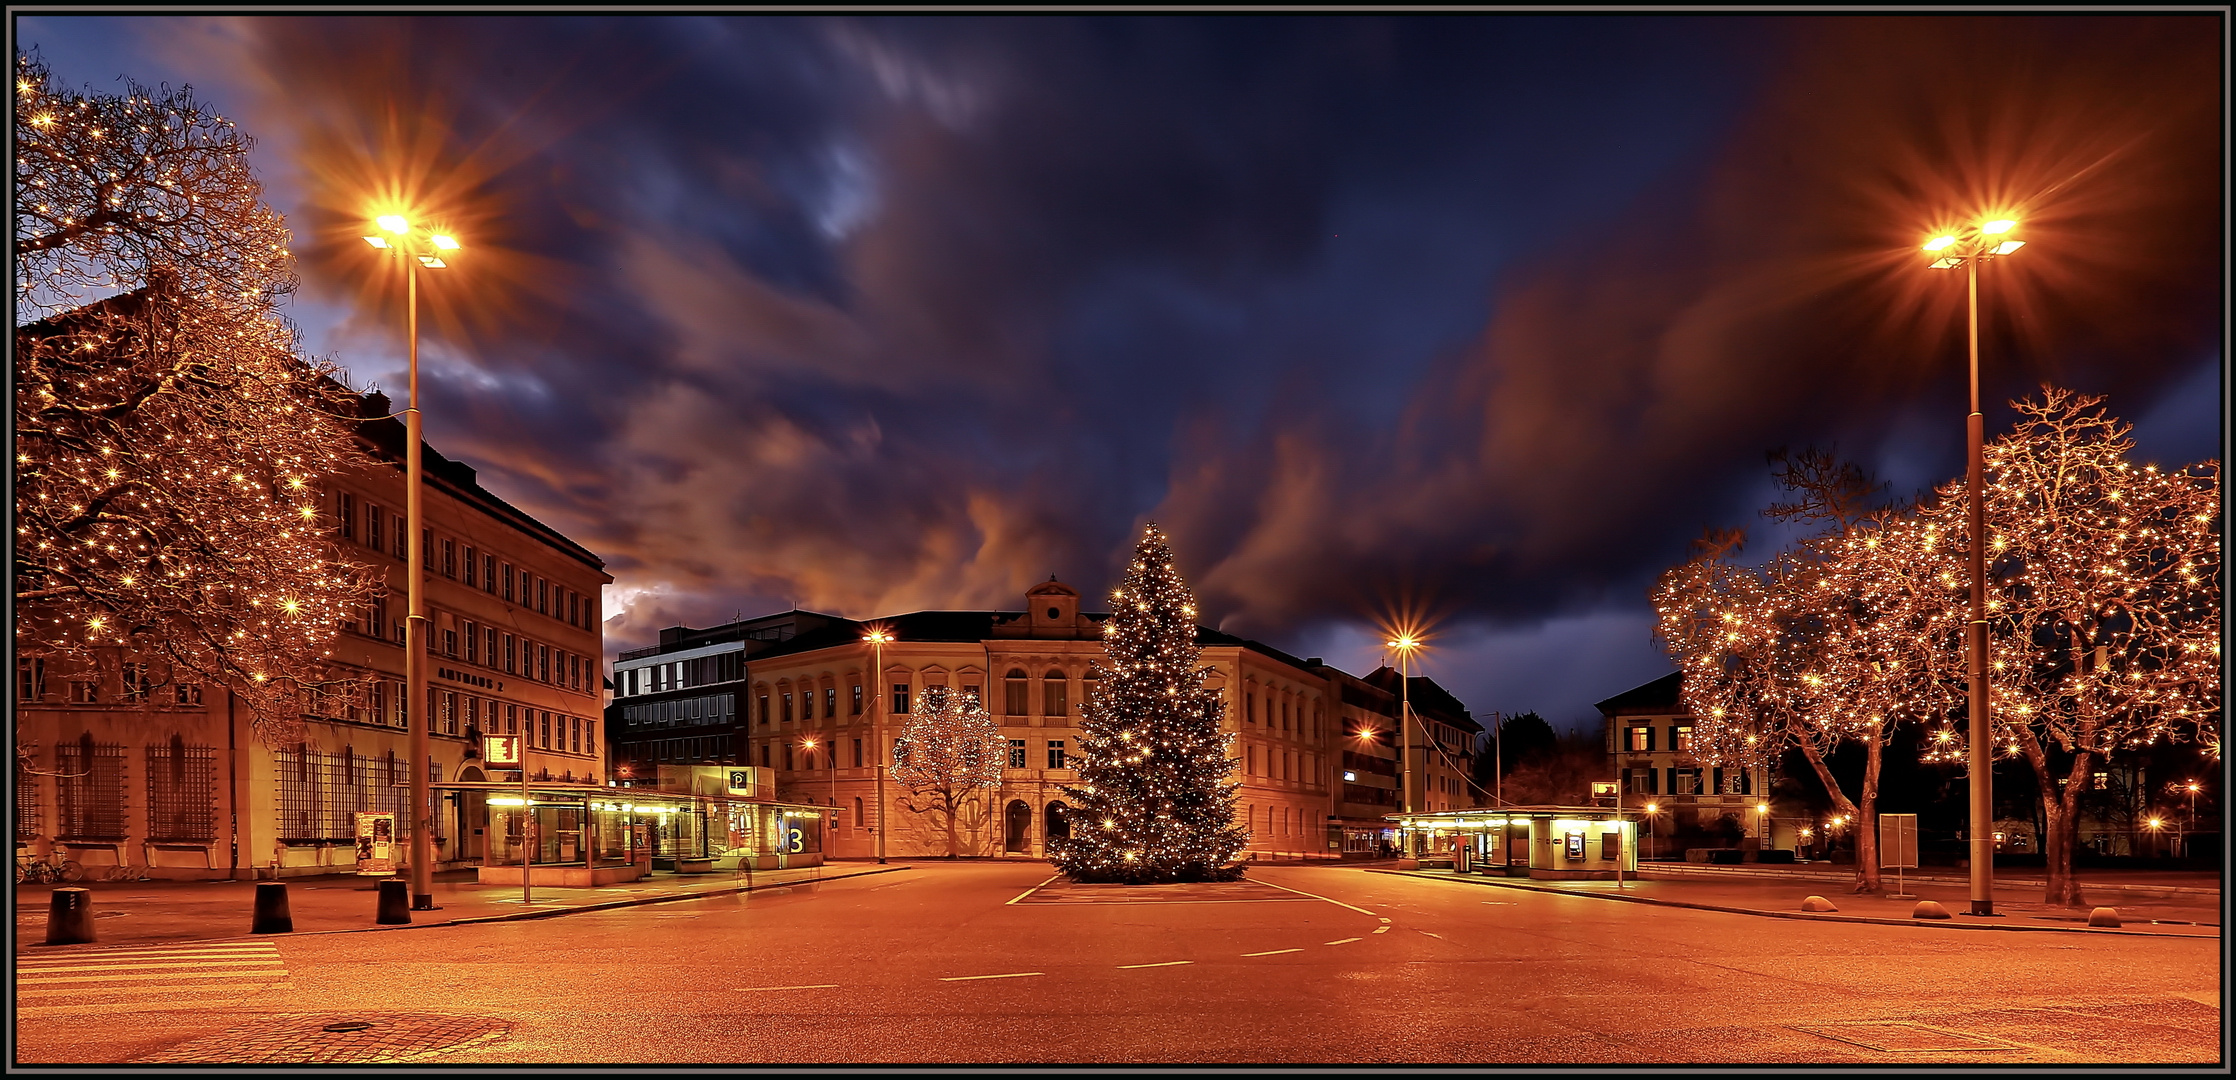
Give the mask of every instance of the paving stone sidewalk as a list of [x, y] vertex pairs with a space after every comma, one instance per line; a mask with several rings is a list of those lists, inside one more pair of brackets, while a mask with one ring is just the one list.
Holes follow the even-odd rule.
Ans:
[[[377, 879], [346, 874], [286, 878], [293, 935], [361, 931], [404, 931], [431, 926], [553, 916], [575, 912], [733, 893], [810, 886], [818, 882], [908, 869], [907, 864], [839, 863], [790, 870], [684, 875], [661, 872], [641, 881], [597, 888], [534, 887], [530, 903], [523, 904], [519, 885], [480, 885], [471, 870], [438, 873], [431, 889], [436, 910], [413, 911], [411, 925], [377, 925]], [[78, 883], [74, 886], [18, 885], [15, 890], [14, 947], [17, 956], [112, 946], [250, 937], [257, 883], [252, 881], [147, 881], [141, 882]], [[91, 945], [49, 946], [44, 944], [53, 890], [78, 886], [90, 890], [97, 941]]]

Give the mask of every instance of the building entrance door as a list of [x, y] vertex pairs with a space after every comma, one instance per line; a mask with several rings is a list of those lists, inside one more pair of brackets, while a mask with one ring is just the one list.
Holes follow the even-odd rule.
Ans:
[[1031, 808], [1022, 800], [1013, 800], [1008, 806], [1005, 813], [1005, 851], [1009, 853], [1022, 853], [1027, 847], [1031, 821]]

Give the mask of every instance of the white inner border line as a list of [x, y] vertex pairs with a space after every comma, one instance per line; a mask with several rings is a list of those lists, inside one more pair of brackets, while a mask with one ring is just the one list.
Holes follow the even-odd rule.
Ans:
[[1049, 877], [1029, 888], [1012, 899], [1006, 902], [1004, 906], [1013, 905], [1017, 903], [1041, 888], [1055, 881], [1060, 875], [1052, 873]]
[[1260, 883], [1268, 886], [1337, 905], [1366, 915], [1379, 917], [1377, 913], [1326, 897], [1261, 880]]
[[1023, 972], [1013, 973], [952, 977], [942, 977], [939, 981], [964, 981], [1039, 976], [1046, 975], [1041, 972]]

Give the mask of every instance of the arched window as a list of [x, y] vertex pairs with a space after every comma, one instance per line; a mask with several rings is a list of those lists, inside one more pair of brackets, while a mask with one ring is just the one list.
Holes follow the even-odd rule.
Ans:
[[1045, 808], [1043, 818], [1044, 838], [1049, 840], [1069, 838], [1068, 806], [1061, 801], [1051, 801]]
[[1022, 668], [1013, 668], [1008, 671], [1005, 677], [1005, 715], [1022, 716], [1027, 714], [1028, 688], [1028, 677]]
[[1064, 672], [1059, 669], [1051, 669], [1044, 674], [1043, 716], [1058, 717], [1068, 715], [1068, 682]]

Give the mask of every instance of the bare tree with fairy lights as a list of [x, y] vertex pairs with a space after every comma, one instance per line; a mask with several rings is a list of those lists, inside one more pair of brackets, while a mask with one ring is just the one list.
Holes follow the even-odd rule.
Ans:
[[1199, 665], [1197, 609], [1192, 594], [1175, 569], [1166, 537], [1152, 524], [1147, 527], [1121, 586], [1111, 593], [1113, 612], [1104, 624], [1106, 658], [1093, 677], [1100, 679], [1082, 720], [1080, 784], [1063, 788], [1076, 807], [1070, 839], [1051, 845], [1056, 867], [1076, 881], [1140, 883], [1235, 880], [1243, 871], [1235, 859], [1247, 843], [1247, 829], [1234, 823], [1236, 782], [1230, 737], [1221, 730], [1222, 703], [1203, 683], [1211, 669]]
[[896, 743], [892, 776], [909, 792], [908, 807], [918, 813], [937, 812], [944, 821], [950, 859], [958, 855], [958, 824], [977, 793], [999, 786], [1008, 744], [976, 693], [932, 686]]
[[[2025, 760], [2035, 776], [2046, 824], [2047, 903], [2079, 907], [2084, 902], [2073, 874], [2080, 802], [2105, 756], [2162, 742], [2196, 742], [2205, 756], [2218, 759], [2222, 683], [2220, 507], [2220, 463], [2215, 459], [2171, 470], [2132, 463], [2131, 426], [2106, 413], [2101, 398], [2045, 386], [2040, 398], [2014, 402], [2018, 424], [1986, 449], [1991, 695], [1998, 751]], [[1967, 530], [1962, 483], [1951, 483], [1924, 513], [1961, 542]], [[1966, 726], [1952, 722], [1932, 744], [1942, 756], [1962, 761]]]
[[371, 570], [343, 558], [320, 515], [322, 478], [374, 466], [354, 440], [356, 398], [323, 367], [303, 360], [293, 332], [271, 307], [293, 284], [284, 228], [246, 170], [246, 143], [226, 121], [201, 111], [185, 90], [154, 97], [135, 85], [123, 96], [80, 95], [57, 86], [42, 62], [17, 54], [15, 281], [19, 310], [52, 313], [16, 330], [14, 595], [18, 653], [76, 668], [114, 671], [142, 692], [169, 683], [210, 683], [234, 689], [260, 735], [276, 743], [297, 736], [303, 714], [338, 715], [356, 704], [362, 684], [327, 665], [338, 631], [377, 593]]

